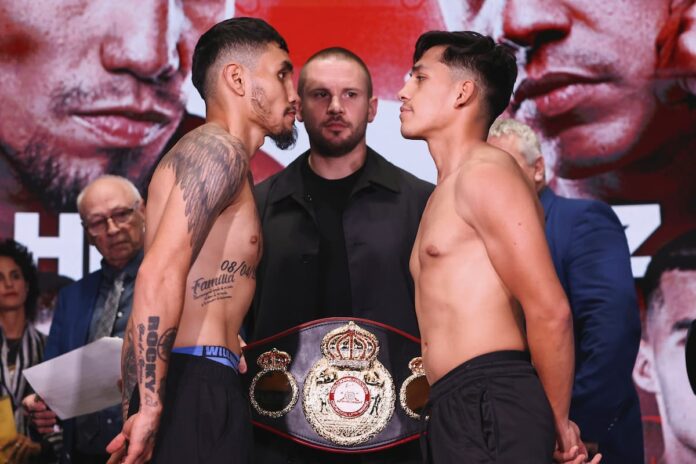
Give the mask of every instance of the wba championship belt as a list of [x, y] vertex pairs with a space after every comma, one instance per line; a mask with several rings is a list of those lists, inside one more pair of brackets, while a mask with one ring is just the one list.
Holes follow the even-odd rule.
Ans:
[[243, 349], [248, 367], [247, 378], [254, 425], [308, 446], [328, 451], [347, 453], [375, 451], [391, 447], [418, 438], [420, 431], [420, 412], [427, 400], [429, 389], [424, 373], [420, 356], [420, 340], [398, 329], [366, 319], [329, 318], [310, 322], [248, 345]]

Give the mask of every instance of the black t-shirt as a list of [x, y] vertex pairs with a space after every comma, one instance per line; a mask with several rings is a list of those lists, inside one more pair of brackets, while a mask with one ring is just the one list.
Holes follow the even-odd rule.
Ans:
[[343, 225], [343, 213], [362, 168], [345, 178], [330, 180], [321, 177], [312, 171], [307, 161], [302, 165], [302, 172], [305, 190], [305, 194], [309, 194], [314, 210], [319, 230], [319, 274], [318, 299], [320, 308], [316, 318], [352, 315], [352, 307], [351, 286]]

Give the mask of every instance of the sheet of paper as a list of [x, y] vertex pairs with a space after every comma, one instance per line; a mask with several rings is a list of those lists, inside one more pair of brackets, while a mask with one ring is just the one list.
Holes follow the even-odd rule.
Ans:
[[104, 337], [85, 346], [25, 370], [24, 375], [34, 390], [61, 419], [68, 419], [80, 415], [91, 413], [120, 403], [121, 395], [117, 385], [121, 375], [120, 362], [123, 340], [115, 337]]

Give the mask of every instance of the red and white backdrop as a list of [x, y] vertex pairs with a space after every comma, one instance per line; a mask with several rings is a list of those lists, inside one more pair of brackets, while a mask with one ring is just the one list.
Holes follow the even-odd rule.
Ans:
[[[345, 46], [361, 56], [371, 70], [379, 103], [377, 119], [368, 128], [368, 143], [394, 163], [433, 183], [436, 171], [424, 144], [400, 138], [397, 94], [410, 67], [414, 41], [426, 29], [476, 30], [517, 47], [520, 73], [516, 95], [507, 114], [532, 125], [542, 136], [550, 185], [561, 195], [602, 199], [612, 205], [626, 228], [635, 278], [641, 278], [653, 252], [678, 235], [694, 227], [696, 219], [693, 149], [696, 137], [696, 8], [691, 0], [247, 0], [235, 2], [218, 0], [65, 0], [61, 2], [0, 0], [0, 102], [0, 236], [11, 236], [28, 245], [38, 259], [41, 270], [77, 279], [99, 266], [99, 254], [86, 244], [74, 206], [75, 193], [89, 180], [104, 172], [126, 175], [143, 188], [156, 161], [172, 142], [202, 121], [203, 105], [190, 84], [190, 56], [197, 37], [214, 23], [231, 15], [264, 17], [287, 39], [292, 60], [298, 69], [311, 54], [325, 46]], [[268, 142], [253, 162], [257, 182], [280, 169], [308, 147], [302, 127], [296, 148], [281, 152]], [[641, 391], [649, 463], [662, 454], [660, 416], [653, 396]], [[681, 421], [696, 421], [696, 398], [688, 395]], [[672, 382], [687, 382], [682, 366], [676, 363]]]

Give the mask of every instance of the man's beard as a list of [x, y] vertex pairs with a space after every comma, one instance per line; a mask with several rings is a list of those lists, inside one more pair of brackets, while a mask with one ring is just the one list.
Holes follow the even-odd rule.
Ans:
[[[44, 207], [55, 212], [77, 212], [76, 200], [81, 190], [92, 181], [101, 175], [108, 174], [122, 176], [130, 179], [142, 192], [154, 166], [144, 169], [136, 169], [142, 162], [142, 148], [113, 148], [97, 150], [100, 160], [91, 158], [83, 159], [71, 159], [49, 148], [50, 144], [43, 141], [33, 141], [21, 152], [10, 153], [5, 146], [2, 150], [8, 152], [8, 157], [16, 171], [20, 182], [26, 191], [37, 196]], [[105, 165], [100, 162], [101, 159], [107, 159]]]
[[[267, 127], [270, 126], [271, 113], [265, 92], [260, 86], [253, 86], [251, 100], [253, 109], [258, 117]], [[294, 146], [297, 139], [297, 129], [294, 123], [289, 129], [283, 129], [277, 132], [267, 134], [279, 149], [285, 150]], [[287, 108], [285, 114], [293, 109]]]
[[284, 150], [291, 148], [295, 145], [297, 138], [297, 128], [293, 122], [293, 126], [289, 130], [281, 132], [277, 134], [271, 134], [270, 137], [279, 149]]
[[329, 158], [337, 158], [345, 155], [353, 150], [365, 137], [367, 125], [367, 121], [358, 125], [355, 131], [342, 141], [334, 142], [328, 140], [322, 135], [321, 128], [315, 125], [308, 124], [305, 118], [305, 126], [311, 147], [317, 155]]

